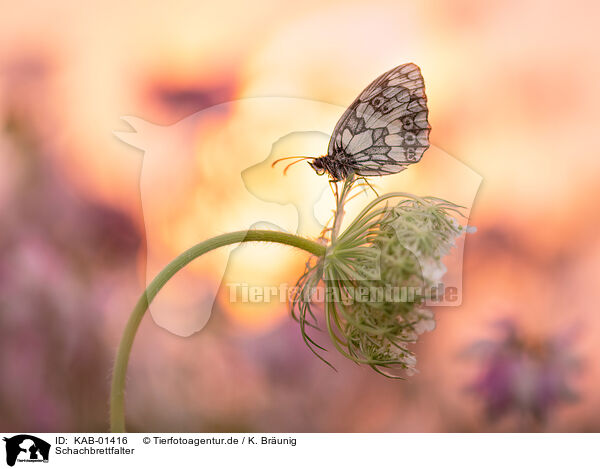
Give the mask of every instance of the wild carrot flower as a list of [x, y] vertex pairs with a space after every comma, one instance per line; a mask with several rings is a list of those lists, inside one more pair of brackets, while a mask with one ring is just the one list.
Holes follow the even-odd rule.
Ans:
[[386, 376], [393, 377], [396, 370], [410, 373], [415, 370], [416, 357], [409, 347], [421, 334], [435, 328], [433, 314], [426, 306], [426, 300], [438, 298], [439, 282], [445, 271], [442, 260], [454, 244], [456, 237], [469, 230], [458, 223], [455, 216], [461, 216], [459, 207], [447, 201], [432, 197], [418, 197], [404, 193], [392, 193], [375, 198], [342, 232], [340, 228], [345, 202], [356, 181], [352, 177], [336, 184], [336, 209], [332, 226], [319, 242], [288, 233], [265, 230], [247, 230], [223, 234], [196, 244], [172, 260], [152, 281], [138, 300], [131, 314], [118, 350], [111, 390], [111, 430], [125, 431], [124, 393], [126, 372], [132, 344], [140, 322], [153, 298], [173, 275], [193, 260], [219, 247], [246, 242], [274, 242], [299, 248], [312, 255], [291, 299], [292, 313], [299, 321], [304, 342], [320, 357], [317, 349], [324, 349], [309, 338], [307, 327], [317, 327], [317, 320], [313, 310], [316, 302], [313, 296], [319, 286], [325, 286], [324, 307], [326, 327], [336, 349], [356, 363], [366, 364]]
[[414, 343], [422, 333], [433, 330], [435, 323], [433, 314], [424, 304], [429, 299], [436, 299], [440, 293], [438, 287], [446, 269], [442, 260], [452, 247], [456, 238], [467, 230], [457, 222], [455, 216], [462, 216], [457, 206], [447, 201], [432, 197], [419, 197], [403, 193], [393, 193], [378, 197], [372, 202], [338, 235], [338, 230], [346, 196], [351, 191], [351, 182], [346, 182], [337, 198], [338, 202], [329, 244], [325, 256], [311, 259], [297, 285], [296, 293], [292, 299], [293, 313], [300, 323], [302, 334], [308, 346], [321, 358], [317, 349], [323, 349], [308, 336], [308, 327], [317, 327], [314, 296], [318, 286], [325, 286], [323, 299], [326, 327], [335, 347], [344, 355], [357, 363], [367, 364], [386, 376], [395, 377], [396, 370], [405, 370], [409, 374], [415, 371], [416, 357], [409, 349], [409, 344]]

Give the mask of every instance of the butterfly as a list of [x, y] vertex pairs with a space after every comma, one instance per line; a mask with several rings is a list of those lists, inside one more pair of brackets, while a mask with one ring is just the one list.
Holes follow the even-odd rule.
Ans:
[[405, 169], [409, 165], [419, 161], [429, 146], [429, 135], [431, 127], [428, 122], [428, 111], [424, 83], [419, 67], [411, 62], [399, 66], [381, 75], [366, 88], [347, 109], [337, 123], [330, 139], [326, 155], [312, 159], [309, 165], [320, 175], [326, 172], [336, 181], [344, 180], [354, 175], [365, 176], [383, 175], [397, 173]]

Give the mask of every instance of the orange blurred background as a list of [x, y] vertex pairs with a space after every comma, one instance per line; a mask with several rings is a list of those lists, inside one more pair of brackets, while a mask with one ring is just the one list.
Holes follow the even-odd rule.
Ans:
[[[484, 178], [469, 219], [479, 230], [465, 241], [462, 306], [436, 308], [437, 325], [416, 347], [420, 373], [406, 381], [390, 381], [329, 351], [336, 373], [310, 354], [283, 304], [252, 306], [226, 303], [222, 290], [208, 321], [212, 303], [198, 293], [207, 285], [218, 290], [223, 270], [231, 281], [294, 283], [305, 261], [304, 254], [279, 247], [251, 247], [239, 253], [235, 268], [227, 265], [229, 251], [217, 252], [195, 263], [162, 298], [179, 312], [144, 320], [135, 343], [129, 371], [127, 401], [130, 431], [527, 431], [515, 414], [485, 419], [485, 398], [467, 390], [481, 371], [481, 363], [465, 358], [465, 348], [496, 335], [492, 323], [511, 317], [529, 342], [538, 342], [580, 329], [563, 353], [580, 358], [569, 384], [578, 398], [551, 407], [539, 431], [599, 431], [600, 395], [598, 289], [600, 260], [599, 153], [597, 107], [600, 100], [600, 47], [595, 24], [600, 12], [597, 2], [480, 2], [473, 0], [418, 2], [307, 2], [296, 4], [257, 0], [251, 4], [232, 2], [157, 4], [107, 1], [92, 8], [75, 1], [27, 2], [0, 7], [0, 348], [0, 432], [105, 431], [108, 427], [108, 389], [113, 356], [129, 313], [152, 272], [191, 244], [230, 230], [245, 229], [257, 221], [276, 221], [293, 230], [299, 220], [293, 202], [323, 192], [324, 180], [298, 164], [283, 185], [280, 172], [257, 176], [249, 170], [269, 157], [325, 151], [326, 138], [320, 136], [274, 145], [281, 131], [237, 103], [241, 98], [295, 98], [323, 103], [323, 113], [286, 115], [284, 120], [314, 127], [287, 130], [330, 132], [338, 115], [372, 79], [396, 65], [413, 61], [421, 67], [429, 101], [432, 146], [420, 164], [398, 175], [398, 182], [424, 195], [461, 194], [460, 182], [434, 167], [435, 152], [444, 151]], [[164, 149], [172, 159], [157, 168], [157, 174], [176, 165], [177, 156], [188, 150], [196, 169], [175, 187], [152, 186], [156, 204], [168, 195], [171, 204], [147, 213], [143, 191], [143, 153], [120, 141], [113, 133], [132, 131], [120, 116], [135, 116], [168, 129], [199, 111], [201, 125], [185, 126]], [[318, 226], [310, 220], [298, 230], [316, 238]], [[270, 187], [271, 204], [259, 204], [261, 187]], [[187, 310], [204, 311], [190, 321]]]

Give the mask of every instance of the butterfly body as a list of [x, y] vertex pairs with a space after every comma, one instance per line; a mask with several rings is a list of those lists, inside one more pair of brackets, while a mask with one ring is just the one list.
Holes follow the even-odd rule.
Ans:
[[428, 111], [423, 79], [417, 65], [409, 63], [397, 67], [380, 76], [363, 91], [344, 113], [334, 128], [329, 144], [327, 155], [315, 159], [308, 164], [319, 174], [328, 173], [336, 181], [345, 179], [354, 174], [361, 176], [383, 175], [400, 172], [413, 163], [418, 162], [429, 145], [429, 134]]
[[313, 161], [308, 164], [320, 175], [326, 172], [331, 176], [333, 181], [339, 181], [347, 178], [356, 172], [356, 168], [353, 167], [351, 158], [342, 153], [340, 154], [322, 156], [313, 160]]

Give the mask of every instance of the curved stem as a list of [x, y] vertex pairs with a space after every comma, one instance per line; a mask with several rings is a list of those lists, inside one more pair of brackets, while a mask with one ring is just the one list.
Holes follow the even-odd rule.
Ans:
[[198, 244], [185, 251], [168, 264], [152, 281], [138, 300], [131, 314], [123, 333], [117, 354], [112, 379], [110, 403], [110, 428], [112, 432], [125, 432], [125, 409], [124, 398], [126, 373], [133, 342], [140, 323], [149, 305], [163, 286], [180, 270], [193, 260], [210, 251], [223, 246], [245, 242], [257, 241], [278, 243], [296, 247], [318, 256], [324, 256], [326, 247], [311, 240], [287, 233], [265, 230], [249, 230], [229, 233], [214, 237]]

